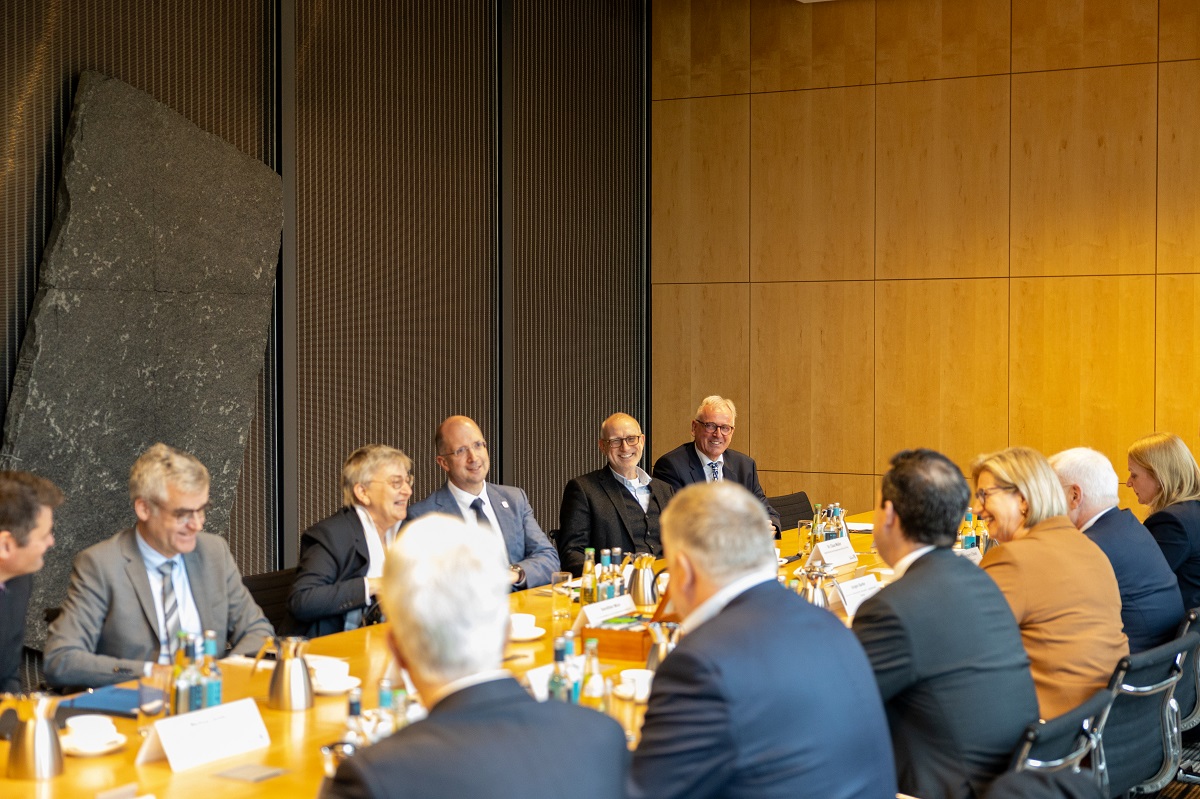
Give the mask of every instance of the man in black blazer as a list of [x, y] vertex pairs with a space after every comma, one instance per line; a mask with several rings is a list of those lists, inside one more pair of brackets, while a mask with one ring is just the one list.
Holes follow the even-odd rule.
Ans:
[[654, 464], [653, 476], [677, 490], [688, 484], [726, 480], [739, 483], [757, 497], [767, 510], [771, 527], [778, 533], [781, 527], [779, 514], [769, 503], [760, 484], [755, 461], [747, 455], [728, 448], [735, 430], [736, 408], [731, 400], [715, 395], [703, 399], [691, 424], [692, 440], [662, 455]]
[[650, 553], [660, 558], [662, 552], [659, 518], [674, 490], [665, 483], [651, 478], [640, 466], [645, 439], [637, 421], [629, 414], [615, 413], [603, 422], [598, 446], [607, 459], [606, 467], [572, 479], [566, 486], [561, 507], [558, 546], [562, 567], [577, 576], [581, 574], [587, 546], [596, 549], [620, 547], [625, 552]]
[[1185, 611], [1178, 582], [1156, 540], [1129, 510], [1117, 508], [1119, 479], [1109, 459], [1095, 450], [1081, 447], [1059, 452], [1049, 459], [1064, 488], [1069, 506], [1068, 516], [1077, 528], [1101, 548], [1110, 561], [1119, 586], [1122, 605], [1121, 615], [1131, 654], [1144, 651], [1173, 638]]
[[53, 510], [63, 502], [63, 495], [51, 481], [26, 472], [4, 471], [0, 473], [0, 692], [19, 692], [22, 688], [19, 674], [24, 644], [26, 619], [33, 574], [43, 567], [45, 553], [54, 545], [53, 526]]
[[509, 625], [507, 560], [498, 537], [457, 519], [436, 515], [409, 524], [388, 553], [382, 599], [389, 620], [388, 641], [398, 664], [406, 668], [430, 715], [344, 761], [323, 794], [326, 799], [438, 799], [445, 797], [495, 797], [499, 799], [558, 799], [563, 796], [615, 799], [621, 796], [628, 758], [624, 734], [617, 722], [593, 710], [556, 701], [536, 702], [501, 666]]
[[895, 571], [898, 578], [860, 606], [852, 625], [870, 660], [887, 710], [900, 792], [928, 799], [980, 797], [992, 779], [1004, 771], [1025, 727], [1038, 719], [1038, 705], [1029, 666], [1018, 627], [1005, 597], [987, 573], [950, 550], [969, 501], [969, 488], [960, 470], [944, 456], [926, 449], [897, 453], [882, 481], [880, 506], [875, 510], [874, 539], [880, 555]]
[[659, 799], [721, 797], [857, 799], [894, 799], [896, 784], [883, 709], [867, 658], [849, 630], [829, 611], [812, 606], [777, 583], [774, 543], [762, 504], [740, 485], [729, 481], [688, 486], [676, 494], [662, 516], [663, 540], [671, 576], [670, 595], [683, 620], [681, 641], [659, 666], [653, 681], [639, 746], [633, 756], [629, 796]]
[[345, 461], [342, 470], [343, 509], [316, 523], [302, 534], [297, 574], [288, 596], [289, 626], [292, 632], [311, 638], [358, 628], [366, 621], [381, 580], [386, 550], [406, 517], [413, 484], [411, 459], [400, 450], [382, 444], [372, 444], [357, 448]]

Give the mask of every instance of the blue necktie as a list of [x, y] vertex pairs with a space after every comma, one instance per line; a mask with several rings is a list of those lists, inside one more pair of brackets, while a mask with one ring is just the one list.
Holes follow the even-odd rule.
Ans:
[[721, 478], [718, 470], [719, 468], [718, 463], [714, 461], [710, 461], [708, 464], [712, 472], [712, 481], [719, 481]]

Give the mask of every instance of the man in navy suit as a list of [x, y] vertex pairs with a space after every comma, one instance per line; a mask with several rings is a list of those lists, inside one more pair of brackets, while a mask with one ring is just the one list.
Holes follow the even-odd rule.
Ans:
[[490, 466], [487, 444], [479, 427], [467, 416], [450, 416], [438, 428], [435, 438], [436, 462], [447, 474], [447, 484], [407, 510], [410, 521], [432, 512], [458, 516], [496, 534], [503, 539], [508, 557], [514, 591], [549, 584], [552, 575], [559, 567], [558, 553], [538, 524], [525, 492], [521, 489], [485, 482]]
[[389, 621], [387, 640], [398, 665], [406, 668], [429, 715], [344, 761], [324, 793], [325, 799], [439, 799], [443, 797], [495, 797], [507, 799], [557, 799], [562, 796], [609, 799], [621, 796], [628, 757], [623, 730], [614, 720], [593, 710], [556, 701], [536, 702], [501, 665], [509, 626], [507, 559], [498, 537], [452, 518], [432, 516], [407, 526], [387, 554], [381, 599]]
[[563, 568], [579, 577], [585, 560], [585, 548], [601, 549], [619, 547], [627, 553], [648, 553], [661, 557], [660, 516], [674, 490], [663, 481], [653, 479], [639, 466], [644, 446], [644, 436], [636, 419], [626, 413], [614, 413], [602, 423], [598, 444], [607, 461], [605, 467], [572, 479], [565, 488], [560, 514], [559, 551]]
[[1013, 750], [1026, 726], [1038, 720], [1038, 705], [1030, 667], [1015, 618], [1002, 592], [986, 572], [951, 550], [971, 494], [960, 469], [941, 454], [930, 450], [910, 450], [895, 455], [881, 485], [881, 499], [874, 518], [874, 540], [881, 557], [893, 568], [897, 579], [860, 605], [852, 626], [870, 659], [887, 712], [900, 791], [927, 799], [965, 799], [982, 795], [990, 782], [1007, 768]]
[[633, 757], [629, 796], [658, 799], [719, 797], [768, 799], [803, 796], [831, 799], [893, 799], [897, 790], [883, 706], [866, 655], [854, 637], [832, 613], [809, 604], [777, 582], [774, 542], [762, 504], [740, 485], [727, 481], [687, 486], [674, 496], [662, 516], [662, 536], [671, 579], [669, 592], [676, 609], [683, 616], [681, 641], [660, 665], [654, 678], [639, 745]]
[[1068, 500], [1068, 515], [1075, 526], [1102, 549], [1110, 561], [1118, 583], [1122, 605], [1122, 618], [1131, 653], [1142, 652], [1173, 638], [1185, 611], [1177, 579], [1152, 535], [1129, 510], [1117, 508], [1119, 480], [1111, 463], [1102, 453], [1081, 446], [1055, 454], [1050, 461], [1062, 484]]
[[735, 430], [736, 408], [731, 400], [713, 394], [703, 399], [691, 424], [693, 440], [670, 451], [659, 458], [653, 467], [653, 477], [666, 483], [677, 490], [688, 484], [727, 480], [741, 484], [763, 503], [769, 517], [770, 524], [777, 533], [781, 530], [780, 516], [769, 503], [760, 484], [755, 461], [747, 455], [728, 448]]

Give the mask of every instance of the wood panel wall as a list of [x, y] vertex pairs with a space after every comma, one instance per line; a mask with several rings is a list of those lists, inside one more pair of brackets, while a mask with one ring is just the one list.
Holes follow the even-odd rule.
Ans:
[[652, 221], [653, 457], [687, 439], [689, 420], [700, 397], [721, 392], [739, 404], [734, 446], [756, 457], [768, 495], [806, 489], [815, 502], [840, 501], [854, 512], [869, 509], [889, 456], [904, 447], [927, 446], [942, 450], [965, 469], [976, 454], [1019, 443], [1050, 453], [1078, 444], [1098, 448], [1125, 477], [1125, 449], [1134, 438], [1157, 429], [1177, 432], [1200, 452], [1200, 2], [1179, 0], [839, 0], [809, 5], [790, 0], [654, 0], [652, 40]]

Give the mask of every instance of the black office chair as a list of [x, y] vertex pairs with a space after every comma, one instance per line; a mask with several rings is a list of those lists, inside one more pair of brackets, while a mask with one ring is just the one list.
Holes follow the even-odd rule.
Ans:
[[243, 576], [243, 582], [253, 598], [277, 632], [286, 633], [286, 621], [288, 617], [288, 596], [297, 572], [296, 567], [255, 575]]
[[1031, 771], [1007, 772], [996, 779], [984, 795], [985, 799], [1108, 799], [1103, 791], [1085, 774], [1068, 771], [1045, 772]]
[[[1174, 697], [1179, 707], [1181, 720], [1180, 725], [1181, 732], [1192, 730], [1200, 724], [1200, 702], [1196, 701], [1200, 693], [1200, 675], [1197, 671], [1196, 664], [1200, 650], [1193, 650], [1185, 660], [1183, 666], [1183, 673], [1179, 682], [1175, 689]], [[1200, 616], [1200, 608], [1195, 608], [1188, 611], [1180, 625], [1176, 638], [1181, 637], [1189, 632]]]
[[1051, 720], [1034, 722], [1027, 727], [1014, 753], [1010, 772], [1017, 773], [1026, 771], [1049, 772], [1069, 771], [1078, 773], [1084, 771], [1099, 791], [1104, 792], [1104, 779], [1100, 771], [1104, 762], [1097, 763], [1095, 755], [1100, 745], [1099, 724], [1112, 705], [1113, 693], [1107, 689], [1101, 689], [1077, 707]]
[[806, 493], [802, 491], [786, 495], [767, 498], [768, 502], [780, 516], [781, 530], [788, 530], [796, 528], [800, 521], [812, 521], [814, 513], [812, 505]]

